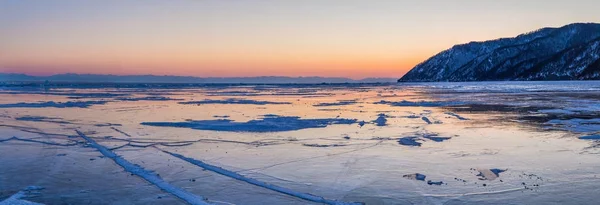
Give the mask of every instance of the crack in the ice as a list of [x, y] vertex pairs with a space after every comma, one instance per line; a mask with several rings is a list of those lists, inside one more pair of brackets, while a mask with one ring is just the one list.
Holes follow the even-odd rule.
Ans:
[[122, 157], [113, 152], [109, 149], [97, 143], [92, 139], [88, 137], [83, 133], [76, 129], [77, 134], [82, 138], [87, 141], [90, 146], [98, 150], [104, 156], [111, 159], [120, 166], [126, 171], [138, 176], [166, 192], [171, 194], [181, 199], [190, 204], [209, 204], [204, 197], [199, 196], [186, 191], [178, 187], [173, 186], [165, 181], [157, 175], [149, 171], [138, 165], [132, 163], [126, 160]]
[[133, 137], [131, 135], [117, 128], [113, 127], [110, 128], [114, 130], [115, 130], [115, 131], [120, 133], [128, 137]]
[[326, 199], [322, 197], [306, 193], [299, 192], [286, 188], [264, 182], [251, 178], [246, 177], [236, 172], [230, 171], [213, 165], [207, 164], [199, 160], [194, 159], [186, 157], [182, 155], [157, 148], [163, 152], [187, 162], [222, 175], [241, 181], [245, 182], [261, 187], [281, 193], [291, 196], [314, 202], [334, 205], [359, 204], [364, 204], [357, 202], [346, 202], [335, 200]]

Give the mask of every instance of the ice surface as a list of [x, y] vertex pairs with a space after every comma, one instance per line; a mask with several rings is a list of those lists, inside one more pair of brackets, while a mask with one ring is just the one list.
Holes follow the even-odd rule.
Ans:
[[201, 161], [183, 156], [179, 154], [163, 151], [175, 157], [211, 171], [242, 181], [261, 187], [282, 193], [310, 201], [319, 203], [335, 205], [349, 205], [353, 204], [358, 205], [363, 204], [356, 202], [346, 202], [334, 200], [326, 199], [322, 197], [310, 194], [304, 193], [299, 192], [275, 185], [266, 183], [258, 180], [246, 177], [235, 172], [218, 167], [213, 165], [207, 164]]
[[[306, 204], [356, 202], [368, 204], [549, 204], [567, 200], [577, 205], [600, 200], [597, 195], [600, 165], [599, 127], [600, 123], [600, 82], [492, 82], [355, 85], [189, 85], [182, 87], [167, 85], [134, 85], [106, 87], [77, 86], [42, 89], [38, 87], [0, 86], [0, 157], [0, 200], [5, 200], [29, 186], [42, 186], [42, 190], [32, 188], [29, 192], [37, 194], [18, 199], [45, 204], [101, 204], [112, 203], [135, 204], [183, 204], [187, 202], [172, 194], [179, 190], [201, 198], [203, 203], [226, 204]], [[74, 129], [85, 130], [84, 135], [94, 143], [76, 135]], [[143, 177], [167, 187], [163, 190]], [[78, 99], [94, 98], [99, 101], [72, 101]], [[103, 154], [91, 148], [109, 151]]]
[[96, 149], [104, 156], [111, 159], [120, 166], [124, 169], [132, 174], [140, 177], [158, 187], [166, 192], [174, 195], [181, 199], [190, 204], [199, 205], [205, 205], [209, 204], [204, 197], [198, 196], [188, 192], [180, 188], [174, 186], [165, 181], [155, 174], [150, 171], [146, 170], [142, 167], [138, 165], [133, 164], [126, 160], [122, 157], [117, 155], [109, 149], [99, 144], [94, 140], [90, 138], [81, 132], [77, 131], [80, 137], [86, 140], [90, 146]]

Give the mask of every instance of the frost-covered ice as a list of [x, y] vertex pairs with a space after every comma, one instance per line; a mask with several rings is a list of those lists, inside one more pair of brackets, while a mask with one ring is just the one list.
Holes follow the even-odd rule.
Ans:
[[197, 203], [220, 204], [335, 204], [354, 203], [377, 204], [549, 204], [568, 201], [573, 204], [587, 204], [600, 200], [596, 192], [600, 187], [600, 144], [600, 81], [580, 82], [525, 82], [447, 83], [304, 85], [142, 85], [91, 87], [72, 85], [44, 90], [38, 86], [26, 87], [6, 85], [0, 87], [0, 200], [50, 204], [177, 204]]

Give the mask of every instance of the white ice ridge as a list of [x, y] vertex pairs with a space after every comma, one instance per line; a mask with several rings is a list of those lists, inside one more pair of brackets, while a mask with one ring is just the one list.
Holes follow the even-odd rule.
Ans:
[[84, 134], [78, 130], [76, 130], [79, 136], [87, 141], [91, 147], [96, 148], [100, 152], [106, 157], [112, 159], [116, 163], [127, 171], [142, 178], [166, 192], [171, 194], [181, 199], [190, 204], [199, 205], [204, 205], [209, 204], [204, 197], [198, 196], [183, 190], [170, 184], [166, 182], [158, 176], [150, 171], [146, 170], [139, 166], [131, 163], [123, 158], [119, 156], [107, 148], [97, 143], [92, 139], [88, 137]]
[[159, 149], [160, 150], [175, 157], [200, 167], [214, 172], [237, 180], [242, 181], [261, 187], [295, 197], [306, 200], [319, 203], [334, 205], [359, 205], [364, 204], [359, 202], [346, 202], [334, 200], [326, 199], [322, 197], [306, 193], [303, 193], [275, 185], [266, 183], [258, 180], [246, 177], [235, 172], [224, 169], [223, 168], [208, 164], [196, 159], [186, 157], [182, 155], [175, 153], [170, 152], [165, 150]]
[[7, 199], [3, 201], [0, 201], [0, 205], [44, 205], [40, 203], [37, 203], [21, 199], [22, 198], [26, 196], [26, 193], [23, 191], [19, 191], [19, 192], [13, 195]]

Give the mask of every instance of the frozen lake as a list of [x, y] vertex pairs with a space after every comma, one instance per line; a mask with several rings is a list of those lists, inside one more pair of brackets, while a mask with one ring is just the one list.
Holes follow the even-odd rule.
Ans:
[[587, 204], [600, 200], [600, 156], [600, 81], [580, 82], [513, 82], [309, 85], [179, 85], [88, 84], [84, 85], [61, 84], [48, 86], [3, 84], [0, 88], [0, 200], [7, 204], [26, 201], [47, 204], [351, 204]]

